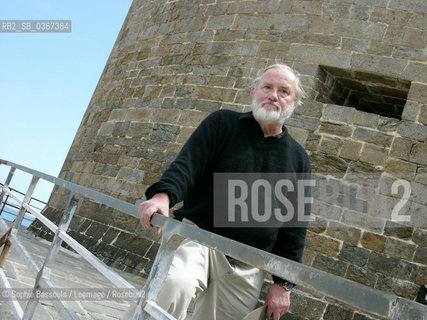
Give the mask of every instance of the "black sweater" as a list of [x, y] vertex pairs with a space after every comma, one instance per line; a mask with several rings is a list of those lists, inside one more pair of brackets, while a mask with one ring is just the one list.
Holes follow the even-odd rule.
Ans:
[[295, 261], [301, 262], [302, 255], [305, 242], [306, 227], [299, 227], [255, 228], [251, 231], [246, 228], [215, 228], [213, 216], [213, 174], [219, 172], [233, 172], [310, 173], [311, 169], [309, 159], [305, 151], [287, 132], [285, 126], [282, 134], [265, 138], [259, 125], [250, 113], [240, 113], [228, 110], [219, 110], [209, 115], [200, 125], [188, 140], [175, 160], [164, 173], [159, 181], [150, 186], [145, 193], [148, 200], [157, 193], [164, 192], [169, 195], [171, 207], [183, 199], [183, 207], [175, 211], [175, 217], [179, 219], [187, 218], [202, 228], [241, 242]]

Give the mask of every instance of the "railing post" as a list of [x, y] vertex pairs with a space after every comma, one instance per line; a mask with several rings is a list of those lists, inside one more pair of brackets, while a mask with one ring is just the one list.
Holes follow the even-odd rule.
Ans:
[[40, 283], [41, 278], [49, 279], [50, 275], [51, 267], [53, 264], [62, 243], [62, 239], [59, 238], [58, 234], [62, 231], [66, 231], [75, 212], [79, 200], [75, 197], [74, 193], [72, 193], [68, 202], [68, 204], [63, 214], [60, 222], [58, 226], [58, 230], [55, 235], [53, 239], [49, 250], [47, 254], [43, 265], [37, 275], [33, 290], [33, 294], [27, 304], [24, 312], [23, 319], [32, 319], [39, 299], [37, 297], [36, 292], [41, 288]]
[[[185, 238], [177, 234], [173, 234], [173, 230], [170, 230], [166, 224], [162, 232], [163, 234], [162, 241], [158, 251], [154, 262], [148, 278], [144, 287], [145, 294], [143, 297], [141, 306], [144, 310], [147, 302], [148, 301], [157, 301], [158, 295], [169, 270], [176, 251], [179, 246]], [[148, 319], [142, 312], [140, 319]]]
[[[16, 234], [20, 227], [22, 223], [26, 210], [25, 208], [22, 204], [21, 207], [15, 220], [13, 227], [12, 234]], [[33, 176], [33, 177], [27, 191], [23, 201], [23, 203], [28, 204], [31, 198], [34, 191], [39, 178], [35, 176]]]
[[61, 231], [66, 232], [70, 224], [72, 218], [74, 214], [79, 201], [75, 196], [73, 192], [70, 196], [66, 209], [65, 209], [60, 222], [59, 221], [58, 229], [52, 241], [51, 246], [45, 260], [40, 272], [45, 272], [45, 277], [48, 278], [50, 277], [50, 268], [54, 262], [63, 240], [58, 236]]
[[[122, 320], [151, 319], [144, 310], [148, 301], [157, 301], [158, 294], [166, 277], [175, 254], [176, 250], [185, 238], [182, 236], [175, 233], [173, 226], [169, 225], [168, 221], [163, 226], [161, 243], [157, 253], [152, 267], [146, 282], [141, 296], [123, 317]], [[173, 318], [164, 318], [168, 320]]]
[[[0, 210], [0, 217], [3, 212], [6, 204], [9, 198], [9, 195], [7, 195], [5, 200]], [[1, 200], [0, 203], [1, 205]]]
[[[11, 167], [11, 168], [4, 184], [4, 187], [8, 187], [10, 183], [14, 173], [16, 169], [13, 167]], [[3, 201], [3, 198], [5, 193], [2, 189], [2, 191], [0, 195], [0, 203], [4, 202]]]

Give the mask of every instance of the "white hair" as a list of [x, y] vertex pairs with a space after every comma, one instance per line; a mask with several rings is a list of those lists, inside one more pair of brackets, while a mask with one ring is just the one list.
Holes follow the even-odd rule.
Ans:
[[300, 78], [300, 74], [296, 71], [287, 65], [283, 63], [276, 63], [271, 65], [270, 65], [263, 69], [261, 69], [257, 72], [257, 76], [253, 81], [253, 88], [257, 88], [259, 82], [263, 75], [269, 70], [275, 68], [281, 68], [290, 71], [295, 75], [296, 79], [296, 85], [295, 102], [296, 106], [302, 105], [302, 99], [306, 97], [306, 94], [304, 90], [301, 85]]

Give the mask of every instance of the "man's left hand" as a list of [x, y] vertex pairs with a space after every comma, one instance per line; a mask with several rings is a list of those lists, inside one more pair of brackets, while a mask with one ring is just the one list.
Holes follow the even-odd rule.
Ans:
[[288, 291], [282, 286], [278, 284], [273, 284], [270, 288], [267, 295], [265, 303], [267, 310], [266, 317], [275, 320], [279, 320], [281, 316], [288, 312], [290, 305], [290, 297], [291, 291]]

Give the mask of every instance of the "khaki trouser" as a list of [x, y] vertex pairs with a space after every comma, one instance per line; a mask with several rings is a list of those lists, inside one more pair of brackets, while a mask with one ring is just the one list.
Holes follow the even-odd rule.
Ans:
[[157, 301], [158, 305], [179, 320], [185, 320], [187, 313], [187, 309], [192, 299], [196, 298], [192, 320], [242, 320], [256, 305], [264, 279], [264, 273], [258, 269], [235, 260], [227, 259], [224, 254], [220, 253], [189, 240], [185, 240], [177, 250]]

